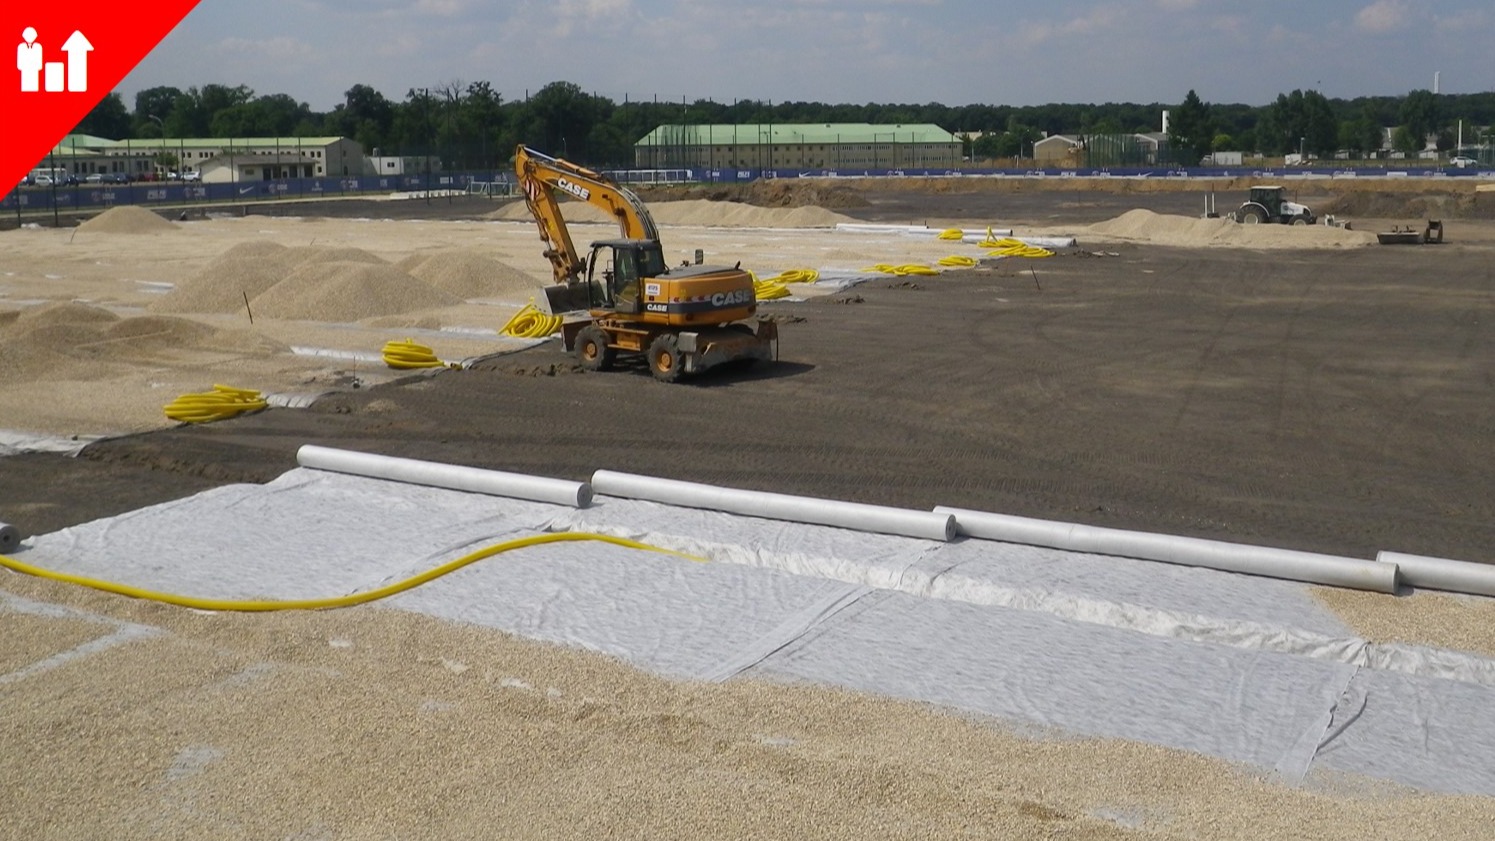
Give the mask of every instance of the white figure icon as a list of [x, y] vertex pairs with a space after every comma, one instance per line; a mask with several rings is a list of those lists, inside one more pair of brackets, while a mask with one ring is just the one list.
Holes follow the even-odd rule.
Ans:
[[35, 43], [37, 34], [35, 29], [28, 26], [22, 31], [23, 42], [18, 46], [17, 57], [17, 67], [21, 75], [20, 91], [25, 92], [35, 92], [40, 90], [40, 75], [43, 65], [43, 51], [41, 45]]
[[44, 62], [42, 44], [36, 43], [37, 31], [29, 26], [22, 31], [23, 42], [17, 48], [17, 68], [21, 75], [20, 90], [24, 92], [36, 92], [43, 89], [49, 92], [87, 92], [87, 54], [94, 49], [82, 32], [75, 30], [60, 49], [67, 54], [66, 62], [58, 61]]

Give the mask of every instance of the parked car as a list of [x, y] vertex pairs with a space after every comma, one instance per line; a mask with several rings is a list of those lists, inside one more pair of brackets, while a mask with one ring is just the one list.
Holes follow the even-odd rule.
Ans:
[[87, 175], [84, 179], [85, 183], [104, 183], [106, 180], [106, 174], [102, 173], [92, 173]]
[[1465, 156], [1455, 156], [1449, 160], [1449, 165], [1459, 168], [1463, 168], [1476, 165], [1478, 163], [1475, 159]]
[[55, 182], [52, 176], [46, 175], [37, 175], [32, 178], [31, 183], [35, 186], [52, 186]]
[[199, 171], [185, 171], [181, 173], [181, 180], [185, 182], [197, 182], [201, 180], [201, 175]]

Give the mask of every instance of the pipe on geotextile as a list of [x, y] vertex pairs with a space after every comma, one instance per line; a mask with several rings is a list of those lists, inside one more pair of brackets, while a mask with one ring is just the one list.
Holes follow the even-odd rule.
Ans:
[[948, 542], [956, 536], [955, 517], [944, 514], [859, 503], [736, 489], [598, 469], [592, 476], [592, 486], [598, 494], [771, 519], [814, 524]]
[[960, 532], [971, 537], [1063, 549], [1073, 551], [1118, 556], [1394, 594], [1398, 581], [1398, 564], [1210, 540], [1074, 524], [940, 506], [934, 511], [954, 515]]
[[468, 492], [545, 502], [584, 508], [590, 505], [594, 491], [589, 483], [572, 481], [344, 450], [304, 444], [297, 452], [297, 462], [303, 467]]
[[1376, 557], [1377, 562], [1397, 565], [1403, 583], [1415, 587], [1475, 595], [1495, 596], [1495, 566], [1471, 562], [1385, 551], [1380, 551]]

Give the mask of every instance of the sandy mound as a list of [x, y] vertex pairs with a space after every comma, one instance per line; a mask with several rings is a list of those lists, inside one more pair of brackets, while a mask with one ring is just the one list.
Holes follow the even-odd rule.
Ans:
[[386, 263], [373, 264], [355, 261], [320, 262], [312, 261], [297, 268], [283, 280], [250, 301], [256, 316], [285, 319], [344, 322], [457, 304], [462, 300]]
[[[717, 227], [812, 228], [830, 228], [841, 222], [854, 222], [853, 218], [816, 206], [778, 207], [763, 207], [737, 202], [691, 199], [687, 200], [651, 203], [648, 208], [656, 222], [662, 225]], [[606, 215], [592, 206], [572, 202], [565, 205], [563, 211], [567, 222], [608, 222]], [[504, 221], [530, 220], [531, 216], [523, 202], [513, 202], [489, 214], [487, 218]]]
[[469, 250], [453, 249], [412, 255], [394, 264], [400, 269], [442, 291], [463, 299], [483, 298], [510, 292], [540, 288], [539, 282], [527, 274], [496, 259]]
[[1355, 247], [1376, 243], [1374, 233], [1323, 226], [1291, 226], [1272, 224], [1244, 225], [1225, 218], [1214, 219], [1160, 214], [1144, 209], [1134, 209], [1110, 220], [1089, 226], [1088, 233], [1102, 237], [1180, 247], [1197, 247], [1220, 246], [1250, 248], [1298, 248]]
[[149, 311], [167, 313], [230, 313], [243, 311], [246, 296], [250, 301], [289, 277], [301, 267], [334, 263], [359, 263], [371, 265], [387, 265], [382, 259], [362, 249], [343, 247], [287, 247], [265, 239], [238, 244], [226, 250], [190, 279], [148, 306]]
[[130, 205], [114, 207], [95, 217], [86, 221], [79, 226], [80, 231], [107, 233], [148, 234], [176, 230], [175, 225], [153, 212], [141, 207]]
[[176, 354], [215, 351], [273, 353], [284, 347], [243, 330], [220, 330], [188, 319], [156, 315], [124, 318], [101, 308], [67, 302], [24, 311], [0, 326], [0, 344], [6, 351], [0, 358], [0, 384], [48, 379], [98, 379], [110, 376], [119, 366], [157, 361]]
[[[576, 201], [563, 201], [561, 205], [562, 213], [567, 222], [607, 223], [612, 221], [611, 217], [601, 209], [593, 205]], [[514, 200], [501, 205], [498, 209], [486, 214], [485, 218], [497, 221], [534, 221], [524, 200]]]

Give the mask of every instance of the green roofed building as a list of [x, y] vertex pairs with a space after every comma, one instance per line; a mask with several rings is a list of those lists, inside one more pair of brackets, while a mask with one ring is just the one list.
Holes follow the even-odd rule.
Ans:
[[636, 167], [647, 169], [692, 168], [725, 169], [852, 169], [957, 168], [962, 158], [962, 143], [955, 135], [933, 124], [892, 124], [838, 123], [816, 124], [773, 123], [758, 124], [661, 125], [634, 144]]

